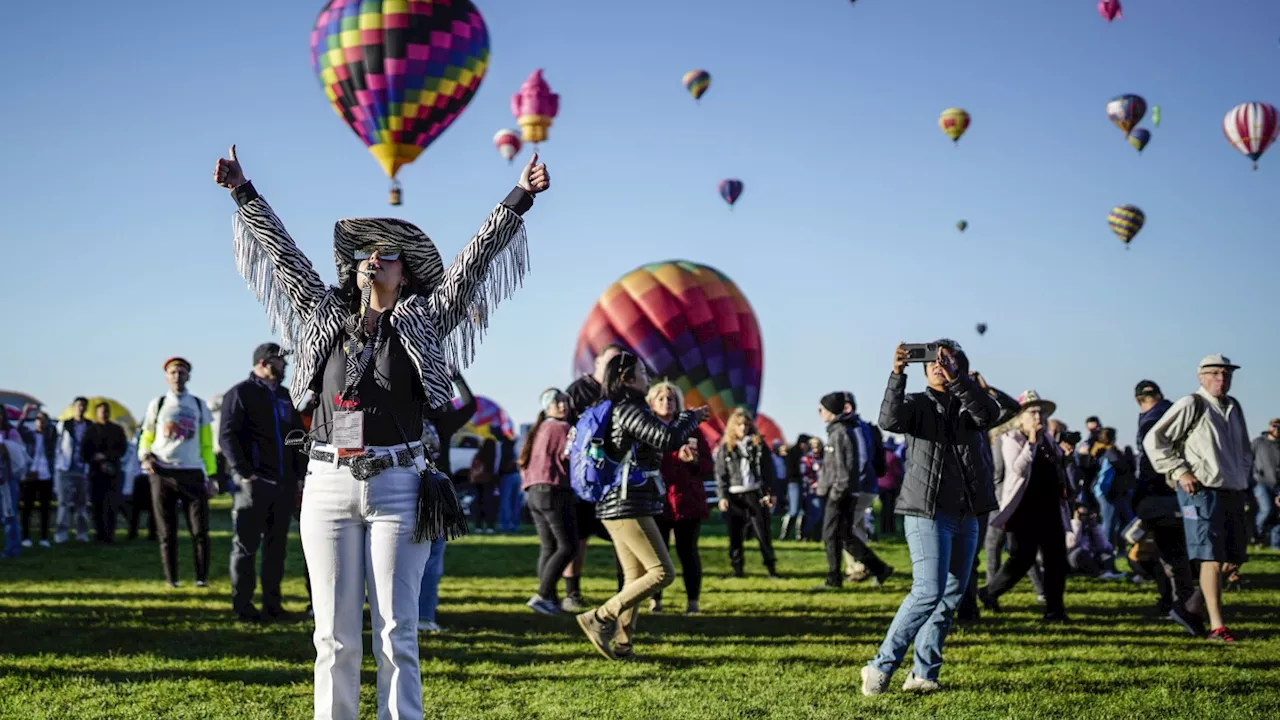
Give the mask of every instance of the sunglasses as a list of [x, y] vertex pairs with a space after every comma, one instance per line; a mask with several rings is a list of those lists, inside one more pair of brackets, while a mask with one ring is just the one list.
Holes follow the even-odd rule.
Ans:
[[367, 247], [356, 250], [353, 254], [354, 258], [357, 261], [370, 259], [375, 251], [378, 255], [379, 259], [387, 261], [394, 261], [400, 259], [401, 249], [393, 247], [388, 248], [384, 247]]

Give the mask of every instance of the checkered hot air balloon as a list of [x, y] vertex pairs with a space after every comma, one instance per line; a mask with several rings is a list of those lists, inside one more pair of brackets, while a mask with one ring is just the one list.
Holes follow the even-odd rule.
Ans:
[[596, 354], [613, 342], [632, 349], [647, 365], [653, 379], [668, 379], [682, 389], [687, 407], [708, 405], [712, 413], [701, 429], [710, 443], [718, 439], [731, 412], [740, 406], [756, 413], [760, 396], [763, 356], [760, 330], [752, 308], [735, 283], [715, 268], [687, 261], [668, 261], [638, 267], [607, 288], [594, 305], [579, 333], [574, 358], [575, 375], [592, 373]]
[[968, 112], [959, 108], [949, 108], [942, 113], [939, 119], [939, 125], [943, 132], [958, 145], [958, 141], [970, 126], [971, 118]]
[[1276, 140], [1280, 132], [1276, 107], [1265, 103], [1251, 102], [1236, 106], [1225, 116], [1223, 124], [1224, 133], [1231, 145], [1253, 161], [1253, 170], [1258, 169], [1257, 161]]
[[699, 69], [690, 71], [683, 76], [682, 82], [685, 88], [693, 97], [697, 102], [701, 97], [709, 88], [711, 78], [710, 74], [704, 70]]
[[1108, 217], [1109, 224], [1112, 230], [1128, 248], [1131, 240], [1141, 229], [1145, 222], [1145, 213], [1135, 206], [1126, 204], [1113, 208]]
[[1143, 97], [1133, 94], [1125, 94], [1114, 98], [1107, 103], [1106, 112], [1109, 119], [1128, 136], [1146, 114], [1147, 104]]
[[468, 0], [329, 0], [317, 18], [311, 37], [311, 62], [333, 107], [372, 153], [392, 183], [391, 205], [400, 205], [400, 191], [396, 176], [401, 167], [412, 162], [455, 121], [474, 96], [486, 72], [490, 49], [487, 28], [477, 8]]

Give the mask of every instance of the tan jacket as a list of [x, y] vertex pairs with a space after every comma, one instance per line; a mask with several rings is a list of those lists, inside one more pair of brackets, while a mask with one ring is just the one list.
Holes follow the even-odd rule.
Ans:
[[[1195, 393], [1207, 402], [1207, 406], [1201, 421], [1186, 434], [1194, 416], [1194, 401], [1191, 395], [1181, 398], [1158, 420], [1145, 437], [1143, 445], [1147, 457], [1156, 471], [1165, 475], [1172, 487], [1184, 473], [1191, 472], [1204, 487], [1234, 490], [1247, 490], [1252, 466], [1252, 453], [1244, 413], [1238, 402], [1229, 397], [1220, 402], [1201, 388]], [[1174, 453], [1173, 442], [1185, 436], [1186, 440], [1181, 454]]]

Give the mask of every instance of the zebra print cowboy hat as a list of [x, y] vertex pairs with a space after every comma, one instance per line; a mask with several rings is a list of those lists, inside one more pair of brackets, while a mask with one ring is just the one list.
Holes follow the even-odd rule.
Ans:
[[431, 239], [418, 227], [404, 220], [391, 218], [349, 218], [336, 221], [334, 228], [334, 249], [338, 280], [342, 288], [355, 288], [355, 273], [359, 262], [358, 256], [377, 248], [384, 253], [397, 251], [410, 280], [408, 291], [414, 294], [427, 294], [443, 282], [444, 267], [441, 255]]

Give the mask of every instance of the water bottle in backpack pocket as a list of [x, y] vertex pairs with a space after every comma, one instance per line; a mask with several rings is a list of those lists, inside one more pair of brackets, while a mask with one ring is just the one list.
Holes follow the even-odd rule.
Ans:
[[631, 476], [634, 470], [634, 446], [622, 463], [611, 460], [605, 451], [605, 434], [611, 409], [611, 402], [603, 401], [583, 412], [570, 434], [570, 474], [571, 486], [577, 497], [587, 502], [598, 503], [608, 491], [619, 484], [621, 478]]

